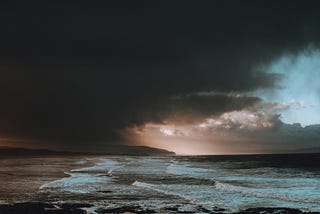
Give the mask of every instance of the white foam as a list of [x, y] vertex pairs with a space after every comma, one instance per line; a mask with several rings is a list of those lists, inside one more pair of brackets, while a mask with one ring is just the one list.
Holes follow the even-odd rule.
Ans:
[[[162, 185], [159, 185], [151, 184], [143, 182], [136, 181], [131, 184], [134, 186], [150, 189], [164, 194], [170, 195], [177, 196], [186, 200], [190, 201], [192, 204], [194, 201], [195, 200], [185, 195], [170, 191], [166, 190], [162, 190], [162, 189], [158, 187]], [[162, 186], [164, 186], [163, 184]]]
[[[91, 193], [98, 194], [97, 191], [112, 190], [112, 194], [127, 195], [138, 195], [147, 193], [152, 195], [156, 194], [155, 198], [159, 197], [159, 200], [145, 200], [150, 204], [155, 203], [155, 207], [159, 207], [162, 199], [165, 206], [168, 201], [174, 204], [180, 202], [196, 207], [199, 205], [210, 208], [214, 206], [224, 208], [231, 212], [235, 212], [249, 207], [276, 206], [304, 209], [307, 211], [319, 211], [320, 203], [319, 193], [320, 189], [320, 181], [317, 176], [314, 178], [306, 176], [296, 177], [292, 176], [288, 177], [282, 173], [275, 171], [271, 168], [264, 168], [262, 174], [260, 173], [261, 169], [230, 169], [212, 168], [216, 165], [203, 164], [198, 162], [192, 163], [192, 162], [161, 159], [129, 157], [131, 158], [107, 159], [102, 159], [94, 166], [75, 169], [65, 173], [70, 177], [60, 179], [41, 186], [41, 190], [46, 191], [67, 191], [77, 193]], [[93, 214], [95, 209], [102, 207], [113, 206], [128, 203], [123, 201], [117, 201], [112, 205], [109, 199], [102, 202], [98, 201], [94, 203], [95, 208], [89, 208], [88, 212]], [[136, 180], [131, 186], [114, 182], [118, 177], [122, 179], [133, 174]], [[184, 183], [185, 177], [195, 179], [208, 179], [216, 181], [215, 185], [210, 185], [206, 182], [190, 182]], [[170, 182], [166, 183], [166, 177], [171, 179], [175, 177], [182, 183]], [[154, 177], [162, 179], [152, 183]], [[165, 198], [162, 194], [168, 195]], [[133, 201], [133, 204], [139, 202]]]
[[83, 164], [87, 163], [87, 160], [83, 159], [84, 160], [81, 160], [75, 163], [75, 164], [79, 165], [83, 165]]
[[109, 177], [112, 173], [112, 169], [118, 162], [108, 159], [102, 159], [101, 162], [97, 163], [95, 166], [76, 169], [71, 170], [71, 172], [65, 172], [69, 177], [64, 178], [47, 183], [40, 186], [40, 190], [45, 191], [64, 191], [76, 193], [89, 193], [101, 190], [105, 183], [113, 179]]
[[50, 182], [45, 184], [40, 187], [40, 190], [49, 191], [64, 191], [76, 193], [89, 193], [94, 192], [100, 190], [100, 185], [104, 184], [109, 181], [111, 180], [111, 178], [103, 176], [99, 174], [91, 175], [93, 174], [81, 173], [72, 173], [64, 172], [69, 175], [70, 175], [70, 177], [64, 178]]
[[71, 170], [71, 172], [106, 172], [110, 170], [111, 168], [117, 164], [118, 164], [118, 162], [110, 159], [102, 159], [101, 162], [97, 163], [95, 166], [87, 167], [76, 169]]
[[[234, 192], [240, 193], [245, 195], [258, 197], [263, 198], [279, 199], [281, 200], [295, 202], [316, 203], [320, 203], [319, 199], [312, 199], [307, 197], [305, 197], [309, 195], [311, 197], [312, 192], [309, 192], [311, 194], [308, 194], [308, 191], [306, 188], [294, 189], [296, 190], [285, 188], [263, 188], [259, 189], [255, 188], [251, 188], [240, 186], [233, 185], [221, 182], [216, 181], [215, 186], [218, 189], [223, 191]], [[295, 192], [294, 191], [300, 191], [300, 193], [294, 195], [303, 195], [303, 197], [293, 196]]]
[[100, 207], [93, 206], [91, 207], [79, 208], [82, 210], [83, 210], [88, 214], [98, 214], [98, 213], [94, 211], [96, 210]]
[[180, 163], [176, 161], [171, 161], [171, 162], [170, 166], [169, 164], [166, 171], [168, 174], [179, 175], [187, 176], [193, 178], [212, 179], [214, 179], [213, 178], [215, 174], [215, 170], [211, 169], [207, 169], [190, 166]]

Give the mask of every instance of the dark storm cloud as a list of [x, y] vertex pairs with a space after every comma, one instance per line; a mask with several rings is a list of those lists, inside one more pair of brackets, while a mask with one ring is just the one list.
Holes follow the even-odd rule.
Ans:
[[315, 153], [320, 151], [320, 125], [311, 125], [303, 127], [298, 123], [291, 124], [279, 123], [276, 131], [274, 130], [262, 130], [255, 132], [249, 132], [243, 133], [238, 137], [243, 137], [247, 141], [249, 145], [243, 146], [240, 150], [244, 151], [252, 145], [258, 146], [255, 152], [279, 152], [277, 153], [286, 152], [308, 152]]
[[181, 123], [187, 123], [189, 124], [196, 123], [207, 118], [211, 116], [218, 116], [225, 112], [232, 111], [241, 110], [244, 108], [252, 106], [261, 102], [261, 100], [257, 97], [244, 96], [236, 95], [225, 93], [209, 93], [207, 94], [194, 94], [174, 97], [167, 101], [165, 106], [161, 108], [166, 107], [165, 111], [167, 115], [162, 117], [166, 121], [171, 121], [176, 124]]
[[256, 68], [284, 54], [294, 54], [310, 46], [317, 47], [320, 37], [318, 25], [319, 15], [316, 1], [233, 1], [179, 2], [155, 2], [151, 3], [126, 1], [117, 3], [85, 1], [41, 1], [37, 2], [21, 1], [1, 5], [0, 94], [1, 98], [0, 115], [0, 136], [56, 141], [77, 142], [113, 141], [116, 137], [114, 130], [146, 122], [160, 122], [169, 115], [182, 112], [204, 112], [210, 114], [243, 108], [259, 100], [259, 98], [250, 98], [248, 102], [235, 104], [240, 98], [212, 97], [187, 97], [173, 102], [171, 97], [206, 91], [228, 92], [233, 91], [245, 92], [263, 88], [276, 88], [279, 75], [266, 73]]

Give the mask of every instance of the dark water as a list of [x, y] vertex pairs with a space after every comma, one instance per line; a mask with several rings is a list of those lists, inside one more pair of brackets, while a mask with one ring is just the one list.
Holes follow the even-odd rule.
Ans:
[[1, 184], [0, 203], [31, 202], [41, 201], [50, 202], [73, 203], [89, 203], [95, 206], [86, 209], [89, 213], [93, 213], [100, 208], [111, 208], [123, 206], [141, 206], [161, 212], [167, 207], [179, 207], [179, 211], [195, 211], [200, 206], [210, 210], [216, 207], [223, 208], [230, 212], [253, 207], [285, 207], [296, 208], [306, 211], [320, 211], [320, 154], [305, 154], [295, 155], [261, 155], [239, 156], [187, 156], [165, 157], [137, 157], [127, 156], [32, 158], [19, 159], [15, 158], [5, 159], [0, 159], [0, 180]]

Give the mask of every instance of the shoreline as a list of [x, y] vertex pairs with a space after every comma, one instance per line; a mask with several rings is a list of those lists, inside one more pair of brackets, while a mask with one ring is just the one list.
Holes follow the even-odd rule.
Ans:
[[[89, 214], [85, 209], [89, 209], [93, 212], [93, 205], [89, 204], [73, 203], [72, 204], [68, 203], [56, 204], [57, 203], [35, 202], [27, 202], [23, 203], [5, 204], [0, 204], [0, 214], [27, 214], [31, 213], [44, 214]], [[216, 213], [230, 213], [225, 209], [216, 207], [212, 207], [212, 209], [205, 208], [200, 205], [198, 206], [197, 210], [191, 211], [187, 211], [179, 210], [179, 205], [162, 208], [161, 210], [155, 210], [141, 207], [137, 205], [133, 205], [129, 206], [123, 206], [112, 208], [98, 208], [94, 209], [94, 212], [98, 214], [107, 213], [137, 213], [141, 214], [154, 213]], [[281, 207], [253, 207], [255, 208], [250, 208], [231, 213], [238, 214], [252, 214], [256, 213], [271, 214], [320, 214], [320, 212], [305, 212], [301, 210], [293, 208]]]

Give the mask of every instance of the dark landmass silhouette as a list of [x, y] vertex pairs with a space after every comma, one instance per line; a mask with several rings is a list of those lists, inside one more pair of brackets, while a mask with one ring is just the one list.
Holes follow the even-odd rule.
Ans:
[[147, 155], [145, 156], [152, 155], [175, 155], [175, 153], [167, 150], [150, 147], [144, 146], [133, 146], [121, 145], [117, 145], [107, 149], [106, 151], [100, 152], [84, 152], [64, 151], [60, 151], [44, 149], [36, 149], [22, 148], [4, 147], [0, 147], [0, 157], [21, 156], [55, 156], [74, 155], [135, 155], [142, 156]]

